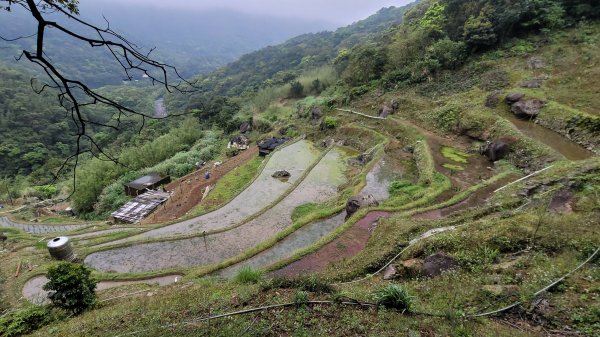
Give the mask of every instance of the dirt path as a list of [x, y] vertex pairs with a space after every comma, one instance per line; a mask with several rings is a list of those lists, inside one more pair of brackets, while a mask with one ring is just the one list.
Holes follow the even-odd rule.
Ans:
[[[155, 211], [147, 218], [142, 221], [142, 225], [156, 224], [174, 220], [183, 216], [201, 202], [203, 195], [202, 193], [206, 187], [217, 183], [219, 179], [231, 171], [247, 162], [258, 154], [258, 147], [251, 147], [238, 155], [225, 161], [219, 166], [215, 168], [209, 167], [191, 173], [167, 185], [166, 189], [173, 192], [172, 196], [165, 204]], [[207, 181], [204, 176], [205, 171], [210, 171], [210, 177]]]

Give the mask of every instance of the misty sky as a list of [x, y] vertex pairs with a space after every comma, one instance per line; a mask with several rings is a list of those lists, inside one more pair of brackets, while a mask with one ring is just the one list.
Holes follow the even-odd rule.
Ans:
[[327, 21], [343, 25], [348, 24], [367, 17], [383, 7], [405, 5], [415, 0], [89, 0], [100, 4], [113, 2], [135, 4], [152, 5], [158, 7], [180, 8], [201, 10], [212, 9], [231, 9], [256, 14], [262, 14], [281, 17], [295, 17]]

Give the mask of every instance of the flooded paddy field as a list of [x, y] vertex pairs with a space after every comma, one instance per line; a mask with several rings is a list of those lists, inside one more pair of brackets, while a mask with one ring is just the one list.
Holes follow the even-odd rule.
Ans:
[[86, 257], [85, 263], [100, 271], [109, 272], [139, 272], [154, 271], [177, 267], [188, 267], [205, 265], [217, 263], [240, 253], [247, 249], [257, 245], [271, 237], [291, 224], [291, 214], [296, 207], [309, 202], [321, 203], [337, 195], [337, 188], [346, 181], [344, 174], [346, 166], [342, 158], [340, 150], [334, 148], [316, 165], [303, 182], [282, 201], [251, 221], [239, 227], [228, 231], [213, 235], [173, 241], [142, 244], [117, 249], [94, 253]]

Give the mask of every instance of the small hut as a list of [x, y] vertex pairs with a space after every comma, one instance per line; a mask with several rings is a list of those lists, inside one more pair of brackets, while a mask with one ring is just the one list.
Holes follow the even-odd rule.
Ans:
[[163, 185], [165, 185], [171, 182], [170, 176], [157, 173], [149, 173], [149, 174], [139, 178], [135, 180], [124, 185], [125, 190], [126, 194], [130, 196], [135, 197], [149, 190], [153, 190]]

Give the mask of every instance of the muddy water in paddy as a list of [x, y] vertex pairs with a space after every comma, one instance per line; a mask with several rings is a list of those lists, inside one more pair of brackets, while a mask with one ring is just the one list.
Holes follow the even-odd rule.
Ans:
[[142, 244], [92, 254], [85, 258], [85, 263], [98, 270], [105, 272], [139, 272], [154, 271], [177, 267], [190, 267], [217, 263], [234, 256], [266, 240], [291, 224], [291, 213], [296, 207], [309, 202], [323, 202], [337, 195], [337, 187], [345, 182], [344, 172], [345, 166], [339, 149], [332, 149], [315, 167], [301, 184], [281, 202], [253, 220], [237, 228], [221, 233], [209, 236], [165, 242]]
[[[282, 195], [303, 175], [305, 170], [318, 158], [320, 152], [309, 142], [303, 140], [290, 145], [272, 154], [264, 169], [253, 183], [230, 202], [219, 209], [201, 216], [124, 239], [103, 244], [98, 246], [107, 246], [139, 239], [155, 238], [159, 237], [199, 233], [226, 228], [241, 222], [246, 218], [256, 213], [273, 202]], [[292, 175], [286, 183], [271, 177], [276, 170], [288, 170]]]
[[317, 251], [306, 256], [273, 273], [276, 276], [295, 276], [303, 274], [308, 274], [320, 271], [324, 269], [331, 264], [352, 257], [364, 249], [373, 230], [375, 229], [377, 221], [381, 218], [386, 218], [392, 215], [390, 213], [378, 211], [374, 211], [369, 213], [354, 225], [341, 236], [327, 244]]
[[588, 150], [558, 133], [528, 120], [522, 120], [511, 114], [507, 114], [505, 117], [519, 129], [524, 134], [529, 137], [537, 140], [552, 148], [561, 154], [566, 158], [570, 160], [583, 160], [593, 157], [594, 153]]
[[[281, 241], [271, 248], [260, 253], [249, 259], [223, 270], [218, 273], [220, 276], [231, 277], [243, 266], [249, 266], [255, 269], [266, 267], [278, 261], [292, 256], [295, 251], [311, 245], [344, 223], [346, 212], [342, 212], [327, 219], [306, 225], [296, 231]], [[394, 159], [384, 158], [377, 162], [373, 168], [366, 176], [366, 184], [360, 194], [364, 195], [369, 194], [373, 195], [377, 200], [382, 201], [389, 197], [388, 187], [391, 181], [395, 179], [399, 179], [402, 175], [402, 169], [394, 165]]]
[[[143, 284], [163, 286], [169, 285], [177, 282], [183, 276], [179, 274], [175, 274], [171, 275], [161, 276], [142, 280], [122, 281], [101, 281], [97, 283], [96, 290], [99, 291], [121, 286], [137, 284]], [[34, 304], [40, 305], [48, 303], [48, 292], [43, 290], [43, 286], [49, 281], [45, 276], [37, 276], [27, 281], [23, 288], [22, 293], [25, 298]]]

